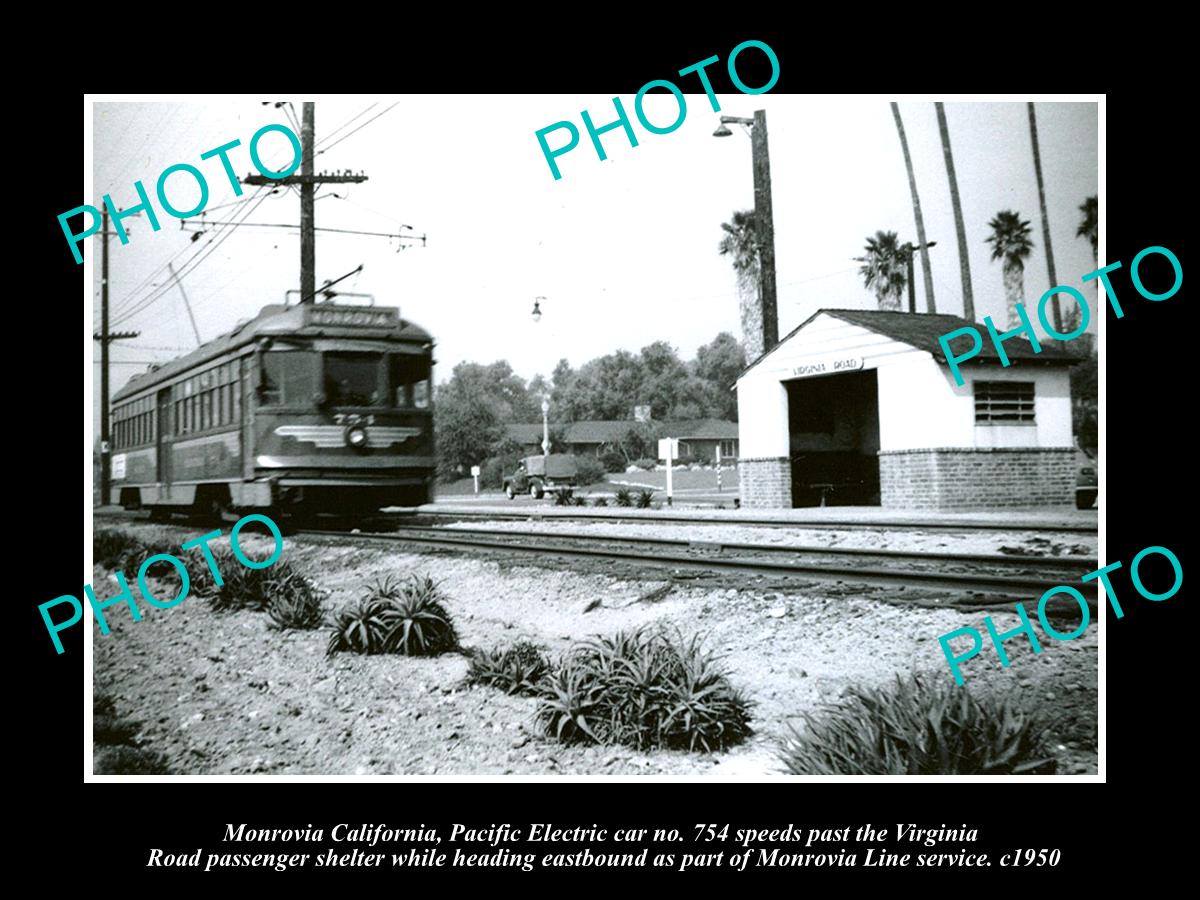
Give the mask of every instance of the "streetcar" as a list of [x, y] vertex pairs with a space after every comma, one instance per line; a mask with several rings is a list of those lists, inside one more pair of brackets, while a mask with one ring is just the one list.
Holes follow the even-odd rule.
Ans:
[[398, 308], [369, 305], [346, 305], [330, 302], [265, 306], [257, 316], [186, 355], [137, 375], [112, 398], [111, 502], [127, 509], [149, 509], [155, 519], [180, 511], [225, 519], [250, 512], [298, 513], [364, 513], [388, 506], [414, 506], [431, 500], [434, 471], [432, 388], [433, 342], [429, 333], [401, 317]]

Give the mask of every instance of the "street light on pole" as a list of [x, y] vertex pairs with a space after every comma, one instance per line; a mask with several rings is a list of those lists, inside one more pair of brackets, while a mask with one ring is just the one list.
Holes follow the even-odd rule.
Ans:
[[726, 137], [732, 134], [727, 124], [741, 124], [750, 134], [752, 142], [752, 157], [755, 198], [755, 222], [758, 235], [758, 250], [761, 268], [760, 293], [762, 308], [762, 353], [771, 350], [778, 342], [778, 322], [773, 221], [768, 143], [765, 110], [757, 110], [752, 118], [720, 115], [720, 126], [713, 132], [713, 137]]

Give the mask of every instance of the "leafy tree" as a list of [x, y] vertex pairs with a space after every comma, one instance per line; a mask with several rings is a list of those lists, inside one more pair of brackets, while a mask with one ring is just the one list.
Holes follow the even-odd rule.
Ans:
[[729, 332], [721, 332], [710, 343], [699, 347], [692, 367], [695, 374], [708, 388], [710, 398], [706, 415], [737, 422], [737, 398], [733, 386], [746, 364], [745, 352], [739, 343]]
[[1093, 346], [1087, 357], [1072, 367], [1070, 375], [1072, 404], [1073, 433], [1079, 446], [1095, 455], [1098, 448], [1098, 357]]
[[445, 477], [460, 475], [494, 454], [495, 447], [504, 436], [504, 425], [540, 419], [540, 397], [536, 402], [531, 399], [523, 379], [516, 375], [507, 361], [498, 361], [488, 365], [464, 362], [454, 368], [450, 380], [438, 387], [436, 397], [435, 434], [440, 470]]
[[1030, 236], [1030, 222], [1021, 220], [1017, 212], [1006, 210], [998, 213], [989, 223], [992, 233], [986, 240], [992, 245], [992, 260], [1003, 260], [1003, 280], [1008, 312], [1008, 327], [1014, 327], [1020, 324], [1016, 308], [1018, 303], [1024, 303], [1024, 260], [1030, 256], [1033, 246]]
[[1087, 198], [1084, 203], [1079, 206], [1079, 210], [1083, 215], [1078, 226], [1076, 237], [1087, 237], [1093, 251], [1094, 261], [1098, 263], [1098, 197], [1094, 195]]
[[875, 235], [867, 238], [864, 257], [855, 258], [864, 263], [859, 272], [867, 288], [874, 290], [880, 310], [899, 311], [902, 307], [901, 302], [907, 283], [907, 257], [899, 246], [896, 232], [877, 231]]

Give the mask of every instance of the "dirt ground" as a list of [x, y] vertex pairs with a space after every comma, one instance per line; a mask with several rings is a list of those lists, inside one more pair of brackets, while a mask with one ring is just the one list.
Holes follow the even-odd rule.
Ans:
[[[95, 689], [112, 695], [118, 714], [143, 722], [139, 741], [165, 754], [176, 774], [431, 774], [766, 775], [780, 772], [777, 753], [790, 717], [837, 699], [850, 684], [880, 685], [913, 670], [951, 678], [936, 637], [958, 627], [982, 627], [983, 613], [902, 603], [856, 586], [825, 584], [783, 589], [745, 579], [740, 586], [664, 581], [664, 574], [558, 570], [456, 554], [406, 553], [313, 537], [287, 537], [283, 556], [325, 591], [328, 610], [357, 597], [368, 582], [387, 574], [427, 573], [440, 583], [464, 646], [492, 647], [527, 638], [558, 652], [573, 640], [658, 620], [707, 635], [707, 645], [722, 653], [731, 680], [754, 699], [753, 738], [735, 749], [712, 755], [606, 747], [565, 747], [541, 736], [534, 721], [536, 700], [463, 684], [468, 662], [459, 654], [428, 659], [391, 656], [324, 655], [328, 631], [276, 631], [261, 612], [217, 613], [196, 596], [169, 610], [143, 607], [144, 620], [133, 624], [123, 607], [111, 607], [109, 636], [93, 632]], [[1097, 629], [1094, 623], [1083, 636], [1068, 642], [1042, 641], [1043, 652], [1035, 656], [1024, 638], [1007, 642], [1012, 666], [1003, 669], [990, 647], [963, 667], [969, 688], [1012, 691], [1050, 716], [1059, 774], [1096, 772]], [[176, 543], [195, 537], [196, 528], [122, 524], [146, 540], [158, 537]], [[97, 566], [93, 582], [99, 599], [117, 591], [112, 574]], [[1001, 633], [1020, 624], [1015, 613], [993, 614]]]

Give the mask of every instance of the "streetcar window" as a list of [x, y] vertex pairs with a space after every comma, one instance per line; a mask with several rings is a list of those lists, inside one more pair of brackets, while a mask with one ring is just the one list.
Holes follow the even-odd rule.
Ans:
[[217, 423], [223, 425], [229, 423], [228, 408], [228, 396], [229, 390], [228, 385], [221, 385], [217, 390]]
[[316, 353], [304, 351], [279, 351], [262, 354], [260, 389], [260, 402], [264, 405], [308, 406], [312, 404], [313, 396], [316, 391]]
[[381, 355], [375, 354], [352, 353], [326, 353], [324, 359], [324, 390], [328, 404], [335, 406], [376, 406], [384, 404], [387, 393], [381, 382], [384, 371]]
[[201, 399], [202, 405], [202, 416], [201, 429], [204, 430], [213, 427], [213, 392], [207, 389], [202, 395]]
[[425, 358], [396, 354], [392, 354], [390, 366], [394, 403], [397, 407], [406, 407], [427, 408], [429, 404], [429, 361]]

